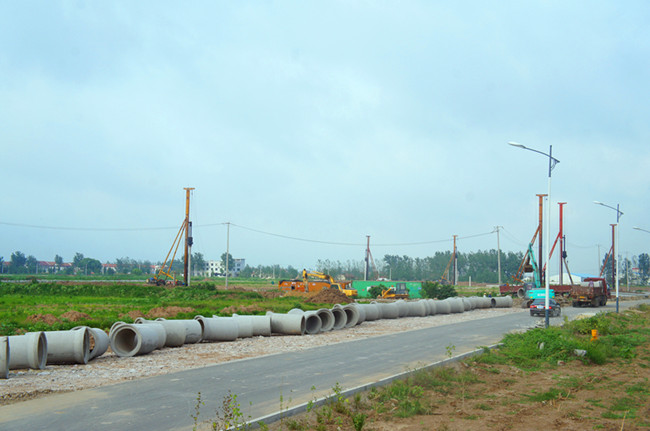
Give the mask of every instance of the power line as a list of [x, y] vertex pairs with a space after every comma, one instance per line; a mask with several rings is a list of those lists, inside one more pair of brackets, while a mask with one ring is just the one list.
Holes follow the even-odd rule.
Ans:
[[0, 225], [5, 225], [19, 227], [23, 227], [40, 229], [55, 230], [78, 231], [142, 231], [163, 230], [178, 229], [178, 226], [172, 227], [152, 227], [130, 228], [95, 228], [73, 227], [64, 227], [50, 226], [36, 225], [16, 223], [4, 222], [0, 222]]

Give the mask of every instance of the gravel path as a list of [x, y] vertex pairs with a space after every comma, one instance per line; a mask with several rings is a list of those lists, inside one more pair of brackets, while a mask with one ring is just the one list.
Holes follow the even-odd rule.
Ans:
[[349, 341], [392, 333], [412, 330], [492, 317], [510, 313], [520, 313], [528, 311], [520, 308], [500, 308], [498, 309], [478, 309], [462, 313], [421, 317], [408, 317], [397, 319], [365, 322], [355, 327], [313, 335], [297, 336], [277, 336], [240, 339], [233, 342], [187, 344], [179, 348], [164, 348], [145, 355], [127, 358], [119, 357], [110, 351], [84, 365], [49, 365], [43, 370], [11, 370], [7, 380], [0, 380], [0, 406], [49, 394], [72, 391], [102, 386], [130, 380], [171, 373], [187, 369], [208, 366], [239, 359], [277, 353], [302, 350], [329, 344]]

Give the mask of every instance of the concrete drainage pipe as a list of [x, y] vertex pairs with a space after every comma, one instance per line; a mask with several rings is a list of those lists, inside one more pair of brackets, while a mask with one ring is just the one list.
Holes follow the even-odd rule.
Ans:
[[408, 302], [408, 316], [413, 317], [423, 317], [427, 316], [427, 304], [423, 301], [415, 301], [411, 302]]
[[[166, 346], [167, 340], [167, 331], [161, 323], [156, 321], [146, 320], [142, 318], [136, 318], [134, 324], [137, 325], [146, 324], [152, 327], [156, 332], [158, 338], [157, 341], [157, 349], [161, 349]], [[119, 325], [114, 324], [109, 332], [109, 344], [110, 340], [111, 334]], [[126, 323], [122, 322], [116, 322], [122, 325], [126, 325]]]
[[331, 311], [334, 317], [334, 321], [333, 328], [335, 330], [343, 329], [346, 325], [347, 321], [347, 315], [343, 309], [339, 306], [340, 307], [332, 307]]
[[239, 327], [238, 338], [249, 338], [253, 336], [253, 323], [251, 319], [248, 318], [251, 316], [240, 316], [236, 314], [233, 314], [232, 317], [237, 323]]
[[429, 308], [429, 315], [434, 315], [438, 314], [437, 307], [438, 302], [433, 300], [434, 299], [426, 299], [427, 304], [428, 302]]
[[345, 328], [355, 327], [359, 322], [359, 316], [360, 318], [359, 312], [355, 306], [351, 304], [347, 304], [341, 308], [346, 314], [346, 321]]
[[130, 357], [149, 353], [159, 347], [161, 340], [161, 336], [160, 325], [156, 323], [138, 324], [126, 324], [124, 323], [114, 327], [109, 335], [109, 343], [114, 353], [120, 357]]
[[8, 340], [9, 339], [5, 336], [0, 337], [0, 379], [7, 379], [8, 377], [9, 366], [10, 352]]
[[91, 340], [90, 345], [91, 345], [90, 352], [89, 361], [104, 354], [108, 348], [109, 344], [109, 338], [105, 331], [99, 328], [92, 328], [83, 326], [79, 326], [72, 329], [73, 330], [78, 330], [84, 328], [88, 328], [90, 335]]
[[398, 305], [394, 301], [390, 303], [378, 303], [379, 307], [380, 305], [382, 319], [394, 319], [399, 318], [400, 315]]
[[359, 306], [361, 305], [354, 303], [356, 304], [352, 304], [358, 312], [359, 314], [359, 318], [357, 322], [357, 325], [359, 325], [367, 320], [366, 317], [366, 312], [365, 308], [361, 307]]
[[34, 369], [44, 369], [46, 365], [47, 355], [47, 338], [43, 332], [32, 332], [24, 335], [9, 336], [8, 341], [10, 353], [9, 362], [9, 369], [31, 368]]
[[84, 327], [80, 330], [44, 331], [47, 341], [48, 348], [47, 351], [47, 364], [87, 364], [90, 356], [90, 332], [88, 327]]
[[449, 304], [450, 309], [450, 313], [460, 313], [464, 312], [464, 305], [461, 299], [457, 298], [448, 298], [443, 301]]
[[491, 299], [492, 307], [503, 308], [507, 308], [512, 307], [513, 303], [513, 300], [511, 296], [506, 296], [502, 297], [496, 297]]
[[437, 300], [435, 301], [436, 313], [439, 314], [450, 314], [451, 312], [451, 308], [449, 303], [445, 300], [439, 301], [441, 300]]
[[214, 316], [210, 318], [198, 315], [193, 318], [200, 323], [202, 327], [203, 341], [233, 341], [238, 338], [239, 330], [239, 326], [237, 320], [230, 317], [224, 317]]
[[363, 310], [365, 314], [365, 321], [374, 321], [379, 319], [380, 317], [380, 312], [379, 308], [376, 303], [371, 303], [373, 304], [358, 304], [358, 308]]
[[283, 314], [267, 312], [267, 315], [270, 315], [272, 332], [287, 335], [304, 335], [306, 330], [306, 320], [304, 315], [292, 314]]
[[408, 316], [409, 310], [409, 308], [408, 303], [401, 299], [400, 299], [395, 302], [395, 303], [398, 309], [398, 317], [400, 318]]
[[305, 318], [305, 334], [315, 334], [320, 332], [322, 327], [322, 322], [319, 316], [317, 311], [309, 310], [311, 311], [304, 311], [300, 309], [292, 309], [287, 313], [294, 315], [303, 315]]
[[[193, 319], [188, 319], [168, 320], [164, 318], [158, 318], [154, 321], [162, 324], [165, 329], [168, 333], [168, 339], [166, 345], [169, 347], [179, 347], [185, 344], [193, 344], [201, 341], [202, 337], [202, 328], [199, 322]], [[170, 341], [170, 332], [172, 338]], [[170, 343], [174, 343], [174, 345], [170, 345]]]
[[318, 315], [321, 320], [321, 332], [326, 332], [332, 330], [334, 325], [334, 315], [331, 310], [326, 308], [323, 308], [316, 311]]

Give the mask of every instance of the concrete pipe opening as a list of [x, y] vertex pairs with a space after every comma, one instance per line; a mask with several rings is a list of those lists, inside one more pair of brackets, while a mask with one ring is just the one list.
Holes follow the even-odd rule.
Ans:
[[525, 289], [523, 288], [519, 288], [517, 291], [517, 297], [520, 298], [524, 298], [526, 295]]
[[323, 308], [316, 311], [321, 321], [321, 332], [326, 332], [332, 330], [334, 326], [334, 315], [331, 310], [326, 308]]
[[47, 364], [87, 364], [90, 356], [90, 333], [88, 327], [84, 327], [78, 330], [56, 331], [44, 331], [46, 337], [48, 346], [47, 353]]
[[45, 369], [47, 358], [47, 340], [43, 332], [32, 332], [24, 335], [8, 336], [8, 342], [10, 351], [9, 364], [9, 369], [19, 369], [23, 368], [40, 369]]
[[318, 311], [304, 311], [305, 321], [305, 333], [310, 334], [315, 334], [320, 332], [322, 327], [322, 322], [317, 312]]
[[159, 331], [154, 324], [140, 324], [136, 325], [126, 324], [118, 327], [110, 334], [109, 341], [111, 348], [116, 355], [122, 357], [130, 357], [149, 353], [158, 348], [160, 337]]
[[332, 307], [331, 311], [334, 317], [334, 321], [333, 328], [335, 330], [343, 329], [346, 325], [347, 321], [347, 315], [344, 310], [340, 307]]
[[343, 310], [346, 314], [346, 321], [345, 328], [349, 328], [357, 325], [360, 316], [358, 311], [355, 306], [351, 304], [346, 304], [348, 305], [342, 306]]

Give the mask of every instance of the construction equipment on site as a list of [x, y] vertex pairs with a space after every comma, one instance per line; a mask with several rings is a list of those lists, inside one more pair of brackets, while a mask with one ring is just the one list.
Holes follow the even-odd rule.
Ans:
[[382, 289], [382, 292], [380, 298], [385, 299], [409, 299], [409, 292], [406, 286], [406, 283], [402, 282], [397, 282], [394, 287], [392, 286], [387, 289]]
[[[453, 251], [446, 267], [441, 277], [437, 282], [443, 285], [457, 285], [457, 256], [456, 239], [458, 235], [453, 235]], [[450, 269], [452, 266], [453, 262], [453, 271], [450, 277]]]
[[607, 304], [607, 300], [611, 297], [611, 291], [605, 279], [600, 277], [598, 278], [586, 278], [579, 285], [573, 286], [571, 290], [572, 306], [575, 307], [581, 307], [586, 305], [591, 307], [604, 306]]
[[308, 271], [303, 268], [302, 275], [302, 279], [282, 280], [278, 283], [279, 289], [285, 291], [317, 292], [324, 289], [335, 289], [340, 291], [349, 297], [357, 297], [357, 291], [351, 288], [351, 281], [335, 281], [330, 275], [320, 272]]
[[[195, 188], [184, 188], [186, 191], [186, 212], [185, 217], [168, 253], [162, 265], [156, 274], [152, 277], [148, 279], [148, 283], [159, 285], [189, 285], [189, 261], [191, 254], [191, 247], [193, 243], [192, 233], [191, 235], [192, 224], [189, 220], [190, 191]], [[184, 265], [183, 282], [176, 279], [176, 274], [172, 270], [172, 265], [177, 252], [184, 237]]]

